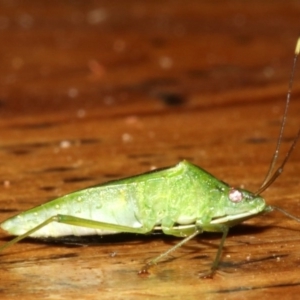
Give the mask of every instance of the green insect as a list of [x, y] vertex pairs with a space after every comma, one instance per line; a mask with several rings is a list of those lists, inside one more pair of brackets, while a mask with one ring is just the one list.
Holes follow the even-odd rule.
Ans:
[[204, 170], [186, 161], [182, 161], [173, 167], [162, 169], [123, 179], [109, 182], [93, 187], [74, 192], [21, 213], [4, 221], [1, 225], [2, 229], [16, 237], [0, 247], [0, 252], [28, 236], [37, 238], [52, 237], [94, 235], [109, 235], [123, 232], [130, 233], [147, 234], [158, 231], [171, 235], [183, 238], [179, 243], [150, 261], [143, 267], [140, 273], [147, 273], [149, 268], [194, 237], [203, 232], [222, 232], [222, 237], [217, 253], [210, 270], [201, 274], [202, 277], [210, 277], [217, 270], [222, 250], [229, 228], [257, 215], [277, 209], [289, 217], [299, 222], [300, 220], [279, 208], [267, 205], [260, 194], [270, 186], [283, 170], [284, 166], [295, 147], [300, 135], [299, 131], [283, 162], [274, 173], [274, 166], [277, 159], [290, 99], [296, 62], [300, 49], [300, 37], [296, 44], [295, 57], [287, 98], [285, 111], [276, 150], [268, 173], [262, 185], [257, 192], [253, 193], [239, 188], [234, 188], [219, 180]]

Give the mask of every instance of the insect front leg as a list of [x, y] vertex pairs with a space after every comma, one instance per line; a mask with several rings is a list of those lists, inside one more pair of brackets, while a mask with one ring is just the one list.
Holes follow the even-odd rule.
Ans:
[[202, 278], [212, 278], [218, 267], [220, 260], [222, 252], [223, 247], [227, 236], [229, 231], [229, 227], [228, 225], [214, 224], [212, 225], [206, 225], [203, 229], [205, 230], [203, 231], [221, 232], [223, 233], [215, 258], [213, 262], [210, 270], [205, 272], [200, 273], [199, 276]]
[[192, 226], [190, 225], [185, 228], [181, 226], [169, 228], [162, 228], [164, 233], [167, 234], [177, 236], [186, 236], [184, 239], [172, 247], [155, 258], [149, 261], [141, 270], [138, 274], [147, 274], [150, 267], [158, 263], [162, 259], [167, 256], [174, 251], [204, 231], [215, 232], [221, 232], [223, 233], [220, 244], [210, 270], [200, 273], [199, 276], [203, 278], [211, 278], [214, 274], [218, 267], [220, 260], [224, 243], [228, 234], [229, 226], [225, 225], [217, 224], [209, 224], [205, 226], [198, 224]]

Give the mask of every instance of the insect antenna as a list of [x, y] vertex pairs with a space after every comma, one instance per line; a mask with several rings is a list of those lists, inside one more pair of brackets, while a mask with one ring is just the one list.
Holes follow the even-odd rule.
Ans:
[[[261, 194], [264, 191], [278, 178], [283, 171], [285, 165], [294, 149], [298, 140], [300, 136], [300, 130], [299, 130], [293, 142], [282, 163], [277, 169], [271, 176], [268, 176], [268, 180], [263, 183], [263, 185], [253, 194], [257, 195]], [[273, 160], [272, 163], [273, 165]]]
[[273, 172], [276, 163], [278, 158], [281, 143], [286, 122], [288, 110], [292, 92], [294, 78], [297, 61], [300, 51], [300, 38], [299, 36], [296, 46], [295, 52], [292, 69], [290, 77], [287, 95], [285, 109], [284, 114], [282, 120], [279, 136], [277, 141], [276, 148], [267, 173], [263, 182], [258, 190], [253, 194], [258, 195], [264, 191], [276, 180], [283, 171], [284, 167], [295, 147], [300, 135], [300, 129], [294, 140], [281, 165], [277, 168], [275, 172]]

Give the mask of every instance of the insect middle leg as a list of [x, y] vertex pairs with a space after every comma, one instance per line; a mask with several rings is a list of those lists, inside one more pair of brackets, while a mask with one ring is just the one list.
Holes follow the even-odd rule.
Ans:
[[[217, 269], [219, 264], [225, 240], [229, 231], [229, 227], [225, 225], [214, 224], [212, 225], [207, 225], [203, 227], [199, 225], [195, 225], [194, 227], [190, 227], [184, 230], [182, 228], [180, 232], [181, 236], [184, 234], [189, 235], [181, 241], [172, 247], [155, 258], [149, 261], [142, 269], [139, 274], [148, 273], [149, 268], [158, 263], [162, 259], [183, 245], [196, 236], [204, 231], [221, 232], [223, 233], [221, 241], [214, 260], [210, 269], [210, 270], [200, 273], [199, 276], [205, 278], [211, 278]], [[178, 229], [172, 228], [168, 229], [163, 229], [164, 233], [173, 235], [180, 236]]]
[[[163, 258], [169, 255], [169, 254], [177, 249], [196, 236], [202, 232], [203, 231], [197, 230], [195, 230], [192, 234], [188, 236], [172, 247], [166, 251], [162, 253], [158, 256], [151, 260], [140, 270], [139, 274], [147, 274], [150, 267], [156, 264]], [[174, 233], [173, 235], [175, 235]]]

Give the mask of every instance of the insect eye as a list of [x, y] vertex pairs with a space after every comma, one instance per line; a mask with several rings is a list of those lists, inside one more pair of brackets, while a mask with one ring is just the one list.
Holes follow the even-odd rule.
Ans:
[[233, 203], [238, 203], [242, 201], [243, 200], [243, 196], [241, 192], [240, 191], [233, 188], [231, 188], [229, 192], [229, 197], [230, 201], [235, 202]]

